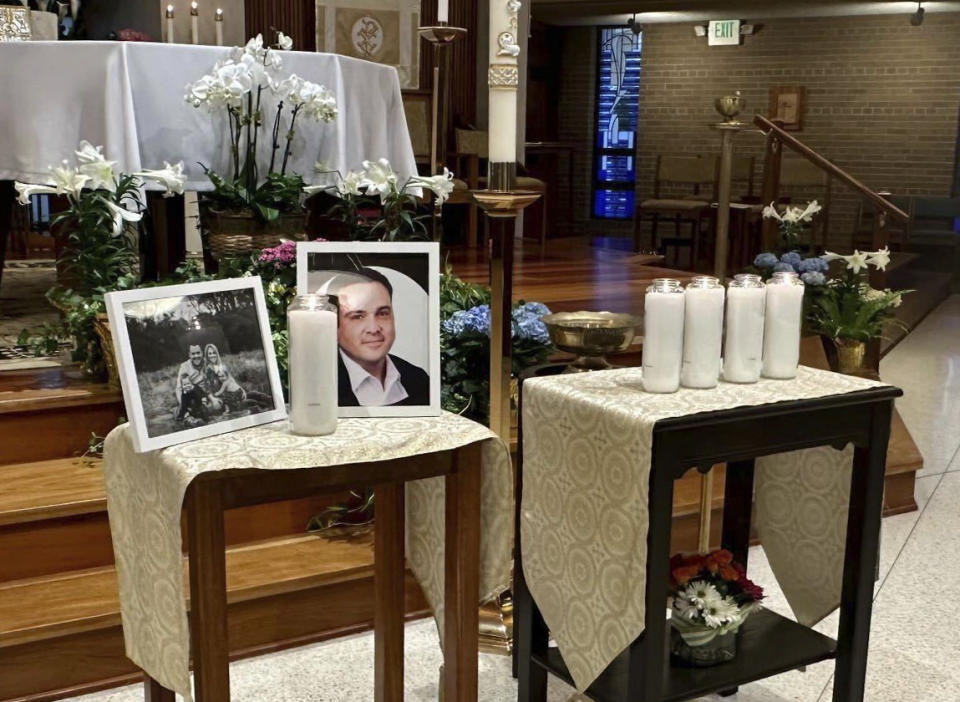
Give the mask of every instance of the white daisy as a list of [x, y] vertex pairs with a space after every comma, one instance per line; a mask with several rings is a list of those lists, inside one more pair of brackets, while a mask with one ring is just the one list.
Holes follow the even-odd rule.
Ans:
[[735, 619], [738, 615], [739, 608], [731, 599], [718, 597], [704, 606], [702, 613], [705, 623], [712, 628], [718, 628]]
[[709, 603], [713, 603], [722, 599], [719, 593], [713, 585], [701, 580], [695, 580], [690, 582], [682, 592], [682, 596], [689, 600], [699, 608], [702, 609]]

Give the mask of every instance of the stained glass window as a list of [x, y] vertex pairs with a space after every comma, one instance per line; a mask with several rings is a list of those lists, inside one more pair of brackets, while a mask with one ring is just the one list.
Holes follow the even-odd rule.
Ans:
[[600, 29], [595, 124], [593, 214], [597, 218], [632, 219], [634, 212], [634, 193], [636, 173], [636, 158], [635, 154], [638, 116], [638, 102], [641, 68], [642, 36], [625, 27], [606, 27]]

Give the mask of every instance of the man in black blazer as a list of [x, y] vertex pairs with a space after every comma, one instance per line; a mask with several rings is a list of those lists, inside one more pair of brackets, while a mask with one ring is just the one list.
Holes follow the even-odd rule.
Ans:
[[338, 371], [339, 405], [343, 407], [430, 405], [430, 383], [428, 374], [422, 369], [390, 353], [396, 337], [391, 285], [385, 276], [373, 269], [365, 268], [358, 272], [362, 279], [338, 289], [339, 317], [338, 333], [339, 351]]

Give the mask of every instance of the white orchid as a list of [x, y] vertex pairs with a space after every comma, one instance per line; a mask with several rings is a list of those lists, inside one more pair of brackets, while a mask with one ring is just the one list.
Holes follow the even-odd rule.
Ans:
[[76, 152], [80, 173], [89, 177], [89, 187], [94, 190], [103, 189], [112, 192], [116, 192], [116, 184], [115, 161], [108, 161], [102, 154], [103, 146], [94, 146], [84, 139], [80, 144], [80, 148]]
[[884, 248], [872, 253], [868, 253], [868, 257], [867, 262], [880, 270], [884, 271], [891, 260], [890, 252], [888, 247], [884, 247]]
[[444, 173], [433, 176], [417, 176], [410, 179], [410, 182], [415, 185], [421, 185], [429, 189], [436, 195], [440, 205], [448, 199], [454, 188], [453, 178], [454, 174], [444, 167]]
[[277, 39], [277, 46], [282, 50], [288, 51], [293, 49], [293, 42], [292, 38], [286, 35], [282, 32], [279, 32]]
[[282, 59], [275, 53], [271, 51], [269, 47], [264, 45], [262, 34], [259, 34], [255, 37], [250, 39], [242, 49], [235, 47], [232, 57], [234, 61], [240, 61], [242, 56], [246, 55], [252, 57], [266, 69], [271, 72], [275, 72], [280, 70], [282, 66]]
[[123, 232], [124, 226], [124, 222], [138, 222], [143, 216], [139, 213], [131, 212], [106, 197], [100, 197], [101, 201], [105, 204], [110, 211], [113, 219], [113, 227], [112, 232], [114, 236], [118, 236]]
[[174, 194], [183, 194], [186, 178], [184, 174], [184, 166], [182, 161], [172, 166], [169, 162], [164, 162], [164, 168], [152, 170], [148, 169], [133, 174], [145, 180], [151, 180], [156, 182], [163, 186], [164, 190], [164, 196], [168, 197]]
[[388, 160], [380, 157], [376, 162], [364, 161], [363, 165], [365, 170], [360, 186], [364, 188], [369, 195], [375, 192], [379, 194], [383, 203], [389, 195], [397, 190], [397, 176]]
[[282, 100], [293, 107], [303, 111], [307, 116], [321, 122], [332, 122], [337, 117], [337, 109], [335, 97], [325, 86], [307, 81], [295, 74], [292, 74], [274, 87], [275, 91]]

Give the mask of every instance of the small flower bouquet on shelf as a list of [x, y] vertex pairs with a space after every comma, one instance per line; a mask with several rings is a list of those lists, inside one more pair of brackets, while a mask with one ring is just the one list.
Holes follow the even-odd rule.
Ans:
[[763, 589], [746, 578], [744, 569], [733, 561], [733, 557], [729, 550], [718, 550], [705, 555], [684, 556], [679, 554], [671, 558], [671, 591], [673, 598], [671, 622], [671, 658], [675, 664], [694, 667], [706, 667], [732, 660], [736, 654], [736, 632], [763, 598]]

